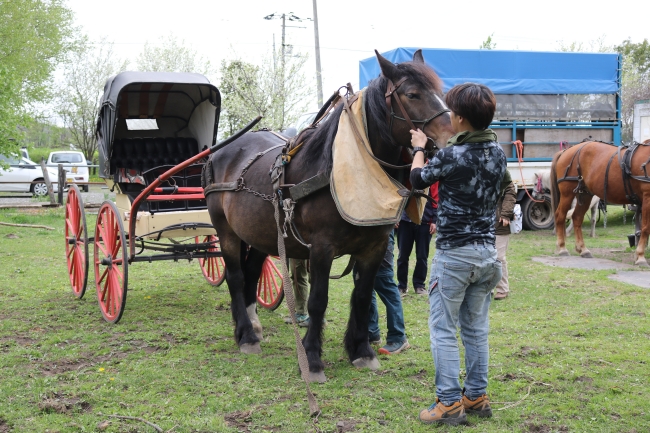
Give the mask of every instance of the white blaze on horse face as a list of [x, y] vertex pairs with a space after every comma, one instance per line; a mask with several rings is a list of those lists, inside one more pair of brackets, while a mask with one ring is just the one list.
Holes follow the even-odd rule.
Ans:
[[[437, 95], [435, 95], [436, 98], [440, 103], [443, 108], [448, 110], [448, 108], [443, 100]], [[450, 112], [447, 112], [444, 114], [450, 117]]]

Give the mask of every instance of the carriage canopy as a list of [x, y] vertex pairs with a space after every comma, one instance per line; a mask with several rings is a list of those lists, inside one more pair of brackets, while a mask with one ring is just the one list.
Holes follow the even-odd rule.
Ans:
[[101, 101], [96, 130], [99, 154], [100, 176], [106, 178], [111, 176], [115, 171], [111, 164], [114, 143], [118, 140], [128, 143], [137, 138], [186, 138], [196, 140], [198, 150], [216, 143], [221, 101], [219, 90], [203, 75], [194, 73], [140, 72], [123, 72], [107, 80]]

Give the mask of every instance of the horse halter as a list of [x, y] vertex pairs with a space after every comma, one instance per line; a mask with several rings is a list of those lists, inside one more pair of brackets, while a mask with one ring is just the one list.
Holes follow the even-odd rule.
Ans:
[[[396, 91], [408, 78], [404, 77], [395, 84], [391, 80], [387, 78], [387, 90], [385, 94], [387, 109], [387, 121], [392, 132], [393, 123], [393, 119], [397, 119], [406, 122], [413, 131], [418, 129], [413, 123], [422, 123], [422, 127], [421, 130], [423, 131], [426, 124], [445, 113], [452, 111], [448, 108], [444, 108], [425, 120], [412, 120], [406, 111], [399, 97], [396, 96]], [[395, 100], [399, 109], [404, 117], [397, 116], [392, 108], [391, 99]], [[427, 138], [433, 142], [432, 137], [427, 137]]]

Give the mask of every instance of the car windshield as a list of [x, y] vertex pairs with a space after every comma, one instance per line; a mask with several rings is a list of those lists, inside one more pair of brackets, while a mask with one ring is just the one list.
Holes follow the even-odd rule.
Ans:
[[82, 155], [77, 153], [56, 153], [52, 155], [52, 163], [68, 162], [69, 163], [84, 163]]

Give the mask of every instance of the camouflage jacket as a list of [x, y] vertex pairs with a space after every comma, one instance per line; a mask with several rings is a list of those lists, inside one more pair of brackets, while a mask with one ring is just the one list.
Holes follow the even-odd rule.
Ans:
[[421, 169], [414, 169], [411, 173], [411, 182], [415, 188], [423, 188], [439, 180], [438, 231], [436, 249], [449, 249], [461, 247], [477, 241], [495, 245], [495, 230], [494, 226], [496, 206], [502, 190], [507, 185], [501, 185], [507, 170], [506, 156], [497, 142], [484, 142], [482, 143], [466, 143], [447, 147], [441, 150]]

